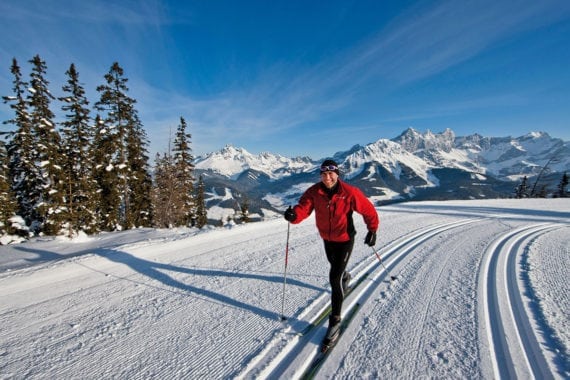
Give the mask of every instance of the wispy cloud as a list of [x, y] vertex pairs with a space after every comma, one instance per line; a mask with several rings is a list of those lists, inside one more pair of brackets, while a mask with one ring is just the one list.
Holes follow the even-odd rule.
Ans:
[[86, 22], [94, 24], [106, 24], [131, 25], [135, 24], [146, 25], [163, 25], [188, 21], [188, 17], [182, 17], [176, 12], [171, 12], [164, 6], [164, 2], [157, 0], [151, 0], [142, 2], [136, 1], [121, 2], [117, 1], [94, 1], [88, 2], [69, 0], [23, 0], [18, 2], [8, 1], [0, 3], [0, 9], [4, 19], [10, 19], [20, 21], [27, 25], [32, 20], [47, 21], [60, 23], [69, 22]]
[[[213, 140], [225, 135], [227, 140], [248, 136], [261, 139], [301, 125], [313, 122], [326, 115], [350, 106], [366, 87], [366, 96], [388, 96], [392, 90], [442, 72], [471, 58], [513, 36], [556, 21], [568, 15], [570, 8], [568, 2], [538, 1], [520, 1], [508, 2], [485, 1], [469, 2], [445, 1], [412, 7], [383, 28], [374, 36], [350, 48], [309, 67], [298, 67], [295, 62], [281, 62], [260, 73], [255, 84], [245, 87], [231, 88], [212, 99], [198, 101], [182, 97], [178, 98], [180, 109], [186, 109], [192, 119], [207, 129], [207, 133]], [[431, 111], [435, 114], [458, 112], [458, 109], [479, 108], [488, 102], [473, 99], [442, 109]], [[497, 94], [492, 101], [512, 101], [512, 96]], [[371, 83], [378, 84], [373, 89], [367, 87]]]
[[567, 16], [570, 12], [570, 3], [563, 1], [483, 1], [461, 2], [451, 0], [437, 3], [435, 7], [417, 6], [402, 14], [373, 38], [363, 44], [350, 53], [352, 58], [344, 68], [347, 73], [362, 72], [365, 78], [380, 76], [399, 84], [407, 83], [438, 73], [473, 57], [479, 54], [487, 48], [517, 34], [550, 24]]
[[104, 74], [101, 68], [108, 68], [114, 61], [118, 61], [132, 72], [143, 73], [144, 59], [151, 52], [160, 52], [167, 47], [170, 40], [163, 32], [164, 27], [183, 22], [191, 22], [191, 16], [182, 12], [174, 12], [158, 0], [118, 2], [114, 1], [32, 0], [24, 0], [19, 2], [7, 1], [0, 2], [0, 30], [4, 38], [0, 46], [2, 57], [16, 57], [21, 61], [26, 61], [38, 53], [46, 61], [52, 75], [57, 70], [62, 77], [66, 67], [75, 62], [80, 72], [97, 72], [100, 77]]

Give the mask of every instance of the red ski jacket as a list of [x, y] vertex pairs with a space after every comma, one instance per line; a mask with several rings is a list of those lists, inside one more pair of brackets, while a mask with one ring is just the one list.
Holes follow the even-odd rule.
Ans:
[[353, 210], [362, 215], [368, 230], [374, 232], [378, 229], [379, 223], [379, 219], [378, 214], [372, 203], [368, 199], [361, 190], [338, 179], [338, 190], [330, 197], [321, 181], [307, 189], [300, 199], [298, 204], [293, 208], [297, 216], [292, 223], [297, 224], [306, 219], [315, 209], [316, 222], [317, 228], [321, 236], [324, 240], [336, 242], [345, 242], [350, 240], [355, 234], [355, 230], [352, 218]]

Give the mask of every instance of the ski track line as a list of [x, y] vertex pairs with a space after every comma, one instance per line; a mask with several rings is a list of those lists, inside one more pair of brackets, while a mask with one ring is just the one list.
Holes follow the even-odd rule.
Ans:
[[[304, 341], [308, 341], [307, 337], [300, 343], [301, 337], [296, 334], [288, 343], [287, 346], [280, 350], [276, 357], [272, 359], [271, 363], [263, 371], [260, 376], [260, 378], [266, 378], [269, 373], [273, 372], [278, 365], [283, 362], [288, 355], [295, 350], [298, 350], [297, 346], [302, 346]], [[312, 315], [308, 324], [313, 323], [315, 318], [328, 306], [327, 299], [330, 292], [323, 292], [296, 318], [302, 320], [305, 316]], [[247, 365], [240, 378], [245, 378], [251, 372], [275, 350], [277, 345], [282, 338], [277, 337], [273, 342], [270, 342], [262, 352]], [[358, 271], [358, 275], [356, 275], [353, 281], [357, 279], [366, 270], [358, 270], [357, 267], [365, 265], [367, 260], [357, 265], [354, 270]], [[288, 326], [282, 333], [283, 337], [291, 333], [293, 329], [293, 326]], [[317, 310], [312, 313], [310, 312], [315, 309]], [[314, 328], [316, 331], [317, 327]]]
[[[483, 318], [492, 364], [494, 378], [553, 378], [552, 374], [531, 328], [529, 318], [525, 311], [521, 293], [525, 290], [519, 289], [517, 278], [517, 258], [532, 238], [539, 236], [560, 227], [557, 223], [541, 223], [512, 230], [497, 238], [486, 250], [481, 273]], [[516, 357], [522, 357], [523, 363], [514, 362]], [[506, 299], [506, 305], [501, 305], [500, 298]]]
[[524, 305], [523, 296], [524, 289], [522, 284], [517, 280], [520, 278], [519, 267], [519, 260], [524, 250], [537, 238], [562, 226], [549, 225], [538, 228], [525, 236], [510, 244], [505, 261], [504, 270], [504, 274], [505, 286], [508, 291], [507, 296], [511, 320], [516, 321], [513, 325], [516, 329], [519, 340], [519, 347], [523, 348], [523, 352], [526, 362], [536, 378], [545, 379], [554, 378], [545, 357], [542, 353], [540, 345], [537, 338], [534, 334], [534, 330], [531, 324], [531, 315], [527, 313]]
[[[392, 260], [386, 263], [386, 269], [393, 272], [397, 265], [427, 241], [436, 237], [442, 233], [448, 231], [474, 223], [490, 219], [488, 218], [469, 218], [438, 225], [421, 231], [415, 234], [410, 237], [404, 238], [392, 248], [387, 250], [385, 256], [387, 258], [394, 256]], [[373, 279], [368, 286], [374, 283], [380, 284], [379, 278], [383, 275], [388, 276], [388, 274], [383, 268]], [[366, 289], [368, 292], [365, 297], [361, 297], [356, 301], [363, 304], [371, 296], [375, 289]], [[424, 321], [432, 298], [430, 296], [430, 301], [425, 306], [425, 312], [423, 317]], [[418, 343], [418, 347], [422, 338], [420, 333]], [[439, 272], [438, 279], [442, 272]]]
[[[533, 239], [520, 256], [517, 276], [520, 280], [519, 286], [524, 289], [525, 309], [528, 315], [534, 317], [530, 321], [535, 331], [541, 331], [537, 338], [541, 337], [541, 346], [553, 373], [557, 373], [564, 379], [570, 378], [570, 356], [568, 352], [568, 336], [569, 330], [552, 316], [557, 314], [568, 320], [568, 310], [570, 310], [570, 292], [563, 293], [556, 299], [557, 303], [553, 305], [548, 290], [541, 289], [541, 286], [548, 284], [558, 289], [568, 289], [570, 284], [568, 280], [568, 260], [570, 256], [569, 245], [556, 245], [555, 250], [564, 253], [557, 257], [556, 251], [550, 251], [548, 247], [552, 248], [551, 236], [563, 236], [570, 237], [570, 222], [560, 228], [548, 232]], [[545, 258], [547, 263], [550, 259], [550, 266], [542, 266]], [[549, 295], [544, 298], [538, 297], [540, 293]], [[557, 278], [556, 273], [563, 274]], [[553, 271], [548, 274], [544, 271]]]
[[[349, 310], [357, 303], [363, 304], [371, 297], [374, 292], [382, 282], [382, 278], [388, 276], [388, 271], [393, 270], [398, 264], [418, 247], [426, 241], [435, 237], [441, 233], [473, 223], [483, 220], [483, 218], [469, 218], [440, 225], [422, 230], [411, 237], [401, 239], [400, 243], [396, 242], [385, 254], [385, 258], [396, 255], [389, 263], [385, 263], [386, 269], [383, 268], [375, 256], [367, 259], [364, 261], [373, 261], [366, 267], [365, 271], [375, 271], [373, 276], [369, 276], [370, 280], [365, 285], [363, 289], [358, 288], [358, 293], [347, 300], [347, 306], [342, 309]], [[313, 355], [305, 359], [304, 366], [296, 371], [292, 377], [299, 378], [307, 367], [309, 366], [313, 358], [317, 353], [313, 351]], [[342, 337], [341, 337], [337, 343], [341, 343]], [[377, 286], [372, 288], [373, 284]]]
[[[399, 274], [394, 291], [387, 290], [375, 295], [374, 301], [369, 308], [363, 308], [363, 318], [360, 326], [353, 326], [350, 341], [346, 343], [345, 347], [351, 347], [361, 339], [374, 339], [372, 335], [363, 332], [365, 320], [372, 319], [373, 310], [380, 308], [387, 310], [393, 309], [394, 305], [387, 307], [396, 298], [406, 313], [406, 318], [414, 321], [413, 329], [398, 341], [398, 347], [405, 347], [399, 357], [387, 352], [383, 355], [380, 351], [380, 355], [394, 359], [399, 360], [398, 370], [389, 375], [385, 373], [381, 375], [370, 368], [363, 368], [363, 378], [378, 378], [393, 377], [405, 379], [420, 378], [440, 378], [444, 372], [426, 374], [418, 369], [423, 368], [420, 363], [425, 359], [420, 355], [427, 355], [427, 351], [420, 351], [426, 341], [426, 335], [433, 326], [429, 322], [434, 311], [434, 304], [441, 302], [441, 296], [433, 297], [434, 292], [441, 292], [442, 288], [439, 284], [447, 282], [443, 277], [457, 261], [457, 255], [448, 254], [456, 251], [449, 242], [453, 241], [453, 247], [460, 247], [462, 243], [459, 235], [468, 234], [470, 230], [489, 222], [489, 217], [475, 224], [463, 223], [455, 228], [442, 229], [429, 240], [418, 246], [414, 244], [408, 248], [414, 251], [405, 257], [402, 263], [397, 266]], [[338, 364], [332, 362], [323, 375], [325, 377], [343, 378], [355, 373], [352, 369], [356, 367], [362, 363], [362, 358], [350, 357], [341, 360]], [[443, 377], [460, 378], [457, 371], [452, 375], [446, 373]], [[448, 250], [445, 255], [437, 253], [443, 246]], [[421, 297], [417, 297], [417, 289], [421, 289]], [[380, 345], [375, 348], [382, 351], [384, 346]], [[376, 371], [381, 371], [379, 367], [375, 367]], [[337, 356], [344, 356], [341, 352]], [[396, 322], [396, 326], [401, 325]], [[436, 355], [436, 351], [431, 354]]]
[[[269, 357], [286, 335], [290, 334], [296, 326], [289, 326], [271, 342], [265, 348], [259, 355], [250, 361], [243, 372], [239, 375], [240, 379], [253, 377], [267, 378], [280, 376], [284, 373], [275, 373], [278, 369], [282, 372], [291, 372], [291, 368], [295, 363], [291, 356], [299, 356], [303, 349], [309, 342], [314, 341], [319, 328], [326, 321], [322, 321], [320, 325], [315, 327], [307, 336], [301, 337], [297, 335], [287, 341], [284, 347], [280, 349], [279, 353], [272, 358]], [[425, 241], [445, 231], [488, 218], [469, 218], [420, 228], [412, 234], [406, 235], [390, 243], [378, 251], [384, 262], [388, 257], [396, 256], [389, 263], [385, 263], [387, 270], [392, 269], [406, 256]], [[351, 296], [347, 303], [343, 308], [346, 312], [356, 303], [361, 303], [371, 295], [374, 289], [370, 289], [373, 284], [378, 284], [380, 277], [388, 275], [374, 254], [357, 264], [353, 271], [357, 272], [353, 281], [368, 272], [375, 272], [370, 278], [362, 289], [358, 288]], [[307, 315], [312, 314], [309, 324], [313, 321], [328, 304], [323, 302], [330, 292], [324, 292], [306, 309], [310, 310], [296, 317], [300, 320]], [[300, 366], [293, 370], [292, 375], [286, 377], [298, 378], [310, 364], [317, 352], [313, 349], [304, 359]], [[258, 366], [269, 359], [269, 363], [258, 374], [254, 373]], [[317, 309], [313, 314], [309, 311]], [[281, 370], [285, 363], [285, 369]], [[321, 305], [320, 309], [316, 305]]]

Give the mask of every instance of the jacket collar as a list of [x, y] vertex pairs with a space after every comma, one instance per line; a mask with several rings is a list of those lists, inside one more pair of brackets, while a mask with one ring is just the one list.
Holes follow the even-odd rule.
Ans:
[[322, 182], [320, 182], [319, 191], [321, 194], [326, 195], [332, 198], [333, 195], [342, 193], [344, 189], [342, 183], [340, 179], [339, 178], [337, 182], [335, 185], [332, 189], [329, 190]]

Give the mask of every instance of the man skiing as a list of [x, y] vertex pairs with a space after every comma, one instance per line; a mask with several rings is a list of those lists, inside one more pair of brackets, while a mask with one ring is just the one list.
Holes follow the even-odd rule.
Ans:
[[330, 265], [329, 278], [332, 292], [331, 299], [332, 310], [330, 315], [328, 328], [324, 342], [325, 345], [330, 344], [338, 337], [340, 328], [342, 305], [347, 288], [351, 278], [350, 273], [345, 270], [352, 251], [356, 232], [352, 218], [353, 210], [362, 215], [368, 231], [364, 243], [370, 246], [374, 246], [376, 241], [376, 234], [379, 224], [378, 214], [372, 203], [368, 200], [361, 190], [344, 182], [339, 179], [339, 168], [336, 162], [330, 159], [324, 161], [320, 168], [321, 181], [311, 186], [301, 197], [298, 204], [287, 209], [284, 214], [286, 220], [296, 225], [306, 219], [315, 209], [316, 223], [320, 235], [324, 242], [325, 252]]

